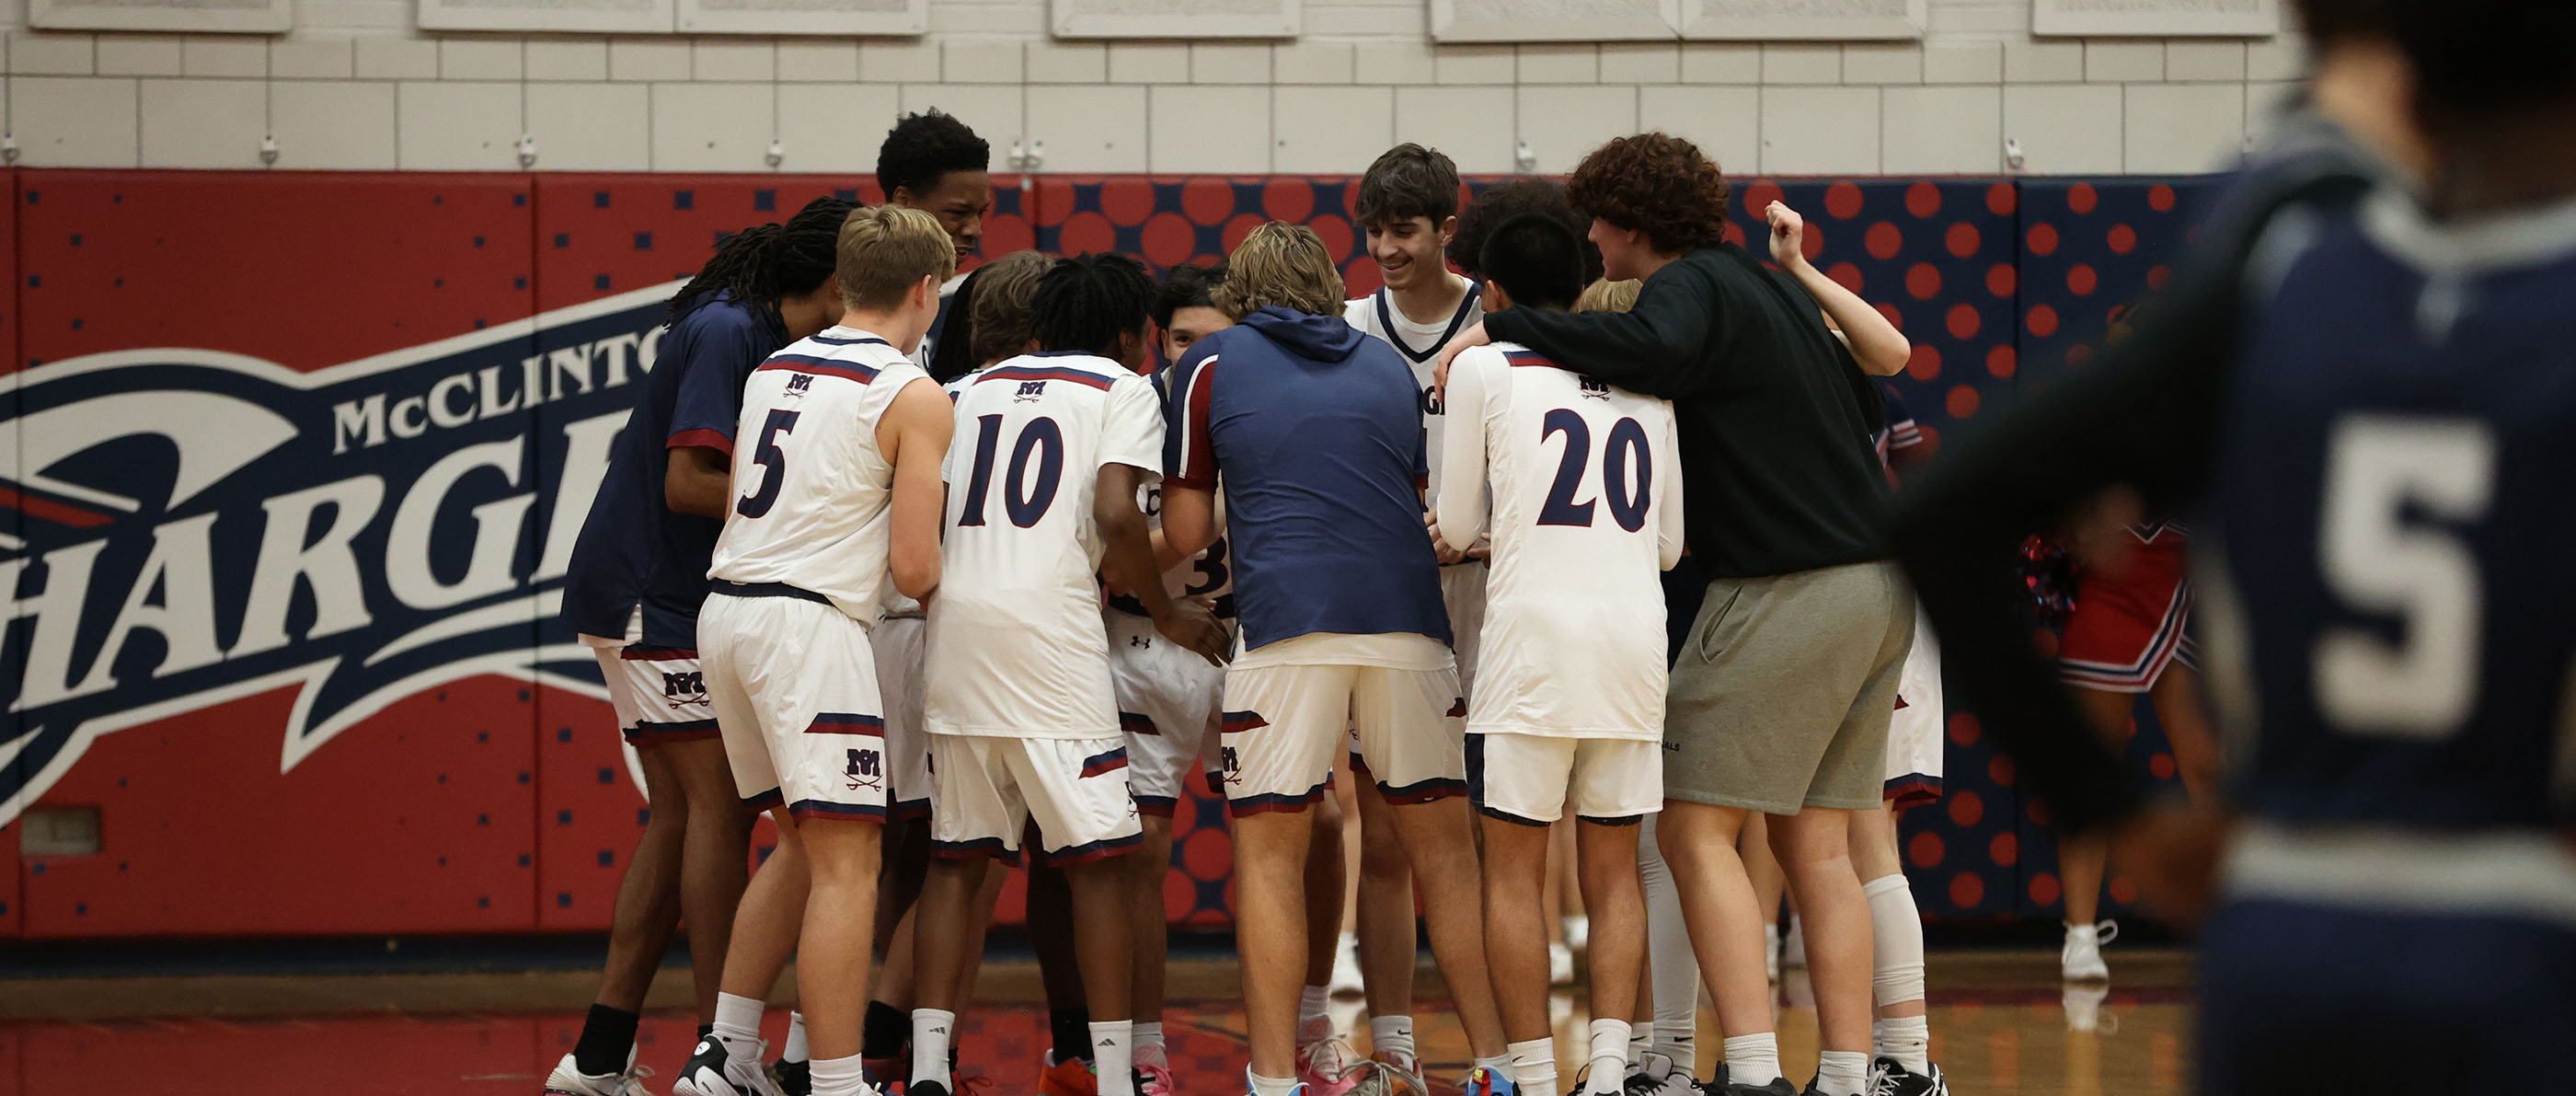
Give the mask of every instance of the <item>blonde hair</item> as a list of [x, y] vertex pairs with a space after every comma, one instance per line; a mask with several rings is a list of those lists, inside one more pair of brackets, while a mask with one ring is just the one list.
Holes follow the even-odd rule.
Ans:
[[836, 245], [837, 279], [844, 304], [850, 308], [889, 309], [900, 306], [909, 291], [926, 277], [944, 281], [955, 273], [956, 255], [954, 242], [932, 214], [889, 204], [854, 209], [842, 223]]
[[1614, 281], [1599, 278], [1586, 287], [1575, 302], [1574, 312], [1626, 312], [1632, 309], [1638, 296], [1642, 282], [1634, 279]]
[[1210, 292], [1216, 308], [1238, 322], [1258, 308], [1276, 305], [1293, 311], [1321, 315], [1337, 315], [1344, 302], [1345, 285], [1337, 266], [1318, 235], [1311, 228], [1273, 220], [1253, 230], [1229, 256], [1226, 279]]
[[971, 352], [980, 365], [1022, 353], [1032, 338], [1032, 306], [1040, 278], [1053, 266], [1054, 260], [1032, 249], [1007, 254], [980, 269], [975, 278], [974, 296], [969, 306]]

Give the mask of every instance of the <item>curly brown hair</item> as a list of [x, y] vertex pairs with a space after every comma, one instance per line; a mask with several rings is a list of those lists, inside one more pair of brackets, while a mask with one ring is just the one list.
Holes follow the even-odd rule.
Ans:
[[1693, 143], [1658, 131], [1613, 139], [1584, 157], [1567, 183], [1567, 197], [1580, 210], [1619, 228], [1644, 232], [1657, 253], [1675, 254], [1720, 243], [1724, 235], [1730, 187], [1720, 168]]

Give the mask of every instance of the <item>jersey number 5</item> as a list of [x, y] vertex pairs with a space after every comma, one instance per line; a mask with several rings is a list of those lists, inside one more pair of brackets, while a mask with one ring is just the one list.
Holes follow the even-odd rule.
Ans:
[[[1642, 426], [1632, 418], [1621, 418], [1612, 428], [1603, 451], [1603, 488], [1601, 501], [1606, 502], [1616, 523], [1625, 531], [1636, 532], [1644, 527], [1652, 477], [1650, 451]], [[1543, 419], [1542, 441], [1562, 431], [1567, 439], [1555, 480], [1538, 516], [1537, 524], [1589, 527], [1594, 523], [1595, 502], [1574, 502], [1591, 455], [1588, 424], [1576, 411], [1561, 408], [1549, 411]], [[1630, 491], [1629, 466], [1634, 459], [1634, 491]]]
[[[1048, 511], [1059, 487], [1064, 465], [1064, 444], [1059, 425], [1050, 417], [1037, 417], [1025, 423], [1013, 447], [1004, 492], [1005, 509], [1014, 525], [1025, 529], [1037, 523]], [[980, 415], [977, 447], [967, 495], [958, 522], [960, 526], [984, 526], [987, 501], [1004, 415]], [[1038, 464], [1035, 484], [1029, 483], [1028, 466], [1034, 456]]]
[[770, 511], [782, 490], [785, 471], [785, 456], [777, 441], [779, 435], [791, 432], [801, 412], [773, 409], [768, 414], [754, 451], [754, 461], [764, 470], [758, 487], [753, 493], [738, 500], [735, 508], [737, 513], [747, 518], [760, 518]]
[[2347, 626], [2325, 629], [2314, 644], [2313, 686], [2319, 710], [2335, 724], [2355, 734], [2422, 740], [2438, 739], [2457, 731], [2470, 714], [2476, 698], [2483, 587], [2475, 556], [2454, 532], [2405, 520], [2411, 515], [2434, 522], [2466, 523], [2482, 519], [2491, 505], [2496, 443], [2487, 427], [2474, 421], [2357, 415], [2336, 422], [2329, 440], [2319, 560], [2326, 583], [2341, 602], [2354, 612], [2397, 617], [2402, 637], [2393, 643], [2373, 628]]

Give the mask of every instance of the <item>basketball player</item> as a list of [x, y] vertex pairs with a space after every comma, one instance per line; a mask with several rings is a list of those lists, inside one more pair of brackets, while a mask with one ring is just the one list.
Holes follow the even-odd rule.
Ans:
[[1731, 1082], [1757, 1093], [1788, 1095], [1760, 953], [1762, 920], [1734, 843], [1749, 813], [1771, 814], [1770, 838], [1805, 912], [1823, 1048], [1813, 1089], [1822, 1096], [1858, 1096], [1870, 1083], [1869, 911], [1849, 858], [1849, 811], [1879, 809], [1887, 723], [1912, 626], [1899, 573], [1880, 556], [1876, 516], [1888, 489], [1863, 441], [1881, 420], [1880, 394], [1859, 363], [1883, 374], [1903, 365], [1882, 360], [1851, 319], [1852, 350], [1833, 339], [1819, 312], [1839, 306], [1796, 271], [1773, 272], [1724, 239], [1725, 177], [1694, 145], [1659, 133], [1615, 139], [1586, 157], [1568, 183], [1569, 198], [1592, 214], [1608, 277], [1644, 279], [1631, 313], [1499, 312], [1451, 341], [1442, 359], [1495, 338], [1514, 341], [1600, 380], [1675, 399], [1693, 553], [1712, 582], [1688, 647], [1672, 671], [1659, 842], [1680, 883], [1701, 967], [1719, 1005]]
[[[1426, 472], [1416, 383], [1401, 356], [1336, 319], [1343, 285], [1331, 257], [1311, 229], [1274, 222], [1254, 230], [1233, 254], [1216, 302], [1239, 324], [1198, 342], [1176, 371], [1166, 456], [1165, 533], [1173, 551], [1196, 552], [1215, 541], [1214, 492], [1221, 475], [1226, 485], [1242, 650], [1228, 672], [1222, 742], [1227, 797], [1235, 816], [1239, 925], [1251, 1059], [1246, 1080], [1256, 1096], [1287, 1096], [1296, 1086], [1296, 990], [1307, 942], [1302, 877], [1311, 830], [1305, 808], [1324, 795], [1334, 760], [1353, 730], [1422, 887], [1433, 952], [1454, 989], [1475, 1056], [1489, 1069], [1504, 1062], [1495, 1005], [1483, 989], [1480, 912], [1464, 787], [1460, 698], [1437, 586], [1437, 559], [1422, 532], [1420, 478]], [[1371, 1075], [1381, 1089], [1426, 1092], [1418, 1072], [1379, 1062]], [[1319, 449], [1343, 459], [1309, 459]]]
[[[933, 214], [954, 242], [961, 267], [979, 245], [983, 221], [994, 205], [989, 177], [990, 145], [959, 119], [933, 108], [923, 113], [903, 115], [881, 144], [875, 175], [888, 203]], [[929, 370], [935, 357], [937, 324], [933, 334], [916, 354], [917, 363]], [[958, 273], [942, 284], [942, 319], [947, 315], [946, 303], [967, 275]]]
[[[1682, 553], [1681, 497], [1671, 405], [1611, 388], [1506, 342], [1463, 353], [1452, 368], [1445, 403], [1456, 418], [1445, 436], [1435, 527], [1451, 551], [1464, 552], [1486, 529], [1490, 480], [1492, 560], [1483, 685], [1469, 700], [1467, 754], [1470, 794], [1483, 818], [1486, 947], [1509, 1045], [1513, 1083], [1524, 1096], [1557, 1096], [1558, 1078], [1548, 1013], [1549, 974], [1540, 885], [1548, 866], [1548, 830], [1569, 803], [1577, 817], [1578, 864], [1585, 908], [1598, 931], [1590, 943], [1590, 1044], [1584, 1076], [1586, 1096], [1620, 1093], [1643, 947], [1644, 911], [1638, 876], [1638, 822], [1660, 809], [1665, 672], [1660, 574]], [[1580, 237], [1556, 218], [1527, 213], [1493, 228], [1479, 261], [1485, 299], [1496, 309], [1566, 310], [1583, 290]]]
[[[1525, 215], [1541, 215], [1560, 222], [1580, 239], [1588, 229], [1588, 221], [1566, 200], [1563, 187], [1552, 179], [1524, 178], [1491, 185], [1476, 193], [1458, 212], [1456, 226], [1444, 250], [1445, 258], [1476, 286], [1481, 297], [1486, 276], [1480, 268], [1484, 248], [1492, 232], [1506, 222]], [[1587, 296], [1601, 281], [1601, 262], [1598, 247], [1582, 239], [1583, 275]], [[1625, 283], [1629, 299], [1633, 300], [1634, 283]]]
[[888, 574], [907, 596], [924, 597], [939, 581], [936, 462], [945, 454], [949, 423], [940, 391], [907, 357], [936, 313], [937, 286], [954, 271], [954, 250], [934, 219], [917, 211], [883, 206], [852, 212], [840, 232], [837, 271], [846, 310], [839, 324], [772, 356], [746, 382], [731, 482], [732, 510], [713, 552], [701, 639], [707, 683], [740, 795], [779, 822], [779, 846], [745, 892], [734, 927], [713, 1031], [694, 1052], [674, 1087], [679, 1096], [741, 1096], [777, 1092], [758, 1061], [763, 1001], [792, 952], [799, 958], [801, 998], [809, 1023], [812, 1091], [822, 1096], [857, 1096], [866, 1089], [859, 1051], [886, 793], [883, 720], [868, 637]]
[[[1351, 326], [1393, 347], [1414, 372], [1430, 474], [1426, 497], [1437, 497], [1443, 413], [1428, 371], [1443, 342], [1482, 313], [1477, 284], [1447, 270], [1443, 252], [1456, 230], [1460, 183], [1452, 160], [1438, 151], [1407, 142], [1380, 155], [1361, 180], [1354, 211], [1385, 284], [1375, 293], [1347, 301], [1342, 313]], [[1371, 1053], [1409, 1075], [1420, 1072], [1410, 1011], [1416, 955], [1413, 889], [1387, 804], [1374, 790], [1356, 744], [1351, 751], [1360, 819], [1361, 866], [1357, 890], [1358, 951], [1371, 1016]], [[1471, 695], [1484, 598], [1485, 562], [1480, 548], [1471, 556], [1443, 555], [1441, 575], [1444, 606], [1451, 629], [1463, 695]], [[1500, 1061], [1479, 1062], [1466, 1081], [1471, 1096], [1484, 1096], [1495, 1084], [1510, 1088]], [[1503, 1044], [1501, 1029], [1475, 1030], [1474, 1010], [1464, 1010], [1472, 1041], [1497, 1048]], [[1310, 1073], [1326, 1047], [1309, 1041], [1303, 1054]], [[1461, 996], [1489, 997], [1490, 987], [1459, 988]]]
[[2576, 76], [2559, 60], [2576, 47], [2576, 13], [2558, 6], [2484, 1], [2384, 8], [2407, 66], [2382, 73], [2432, 157], [2411, 186], [2259, 156], [2189, 265], [2135, 337], [1959, 448], [1898, 517], [1897, 540], [1954, 652], [1992, 629], [1972, 603], [2003, 583], [1970, 561], [2019, 510], [2062, 510], [2114, 485], [2134, 489], [2149, 512], [2193, 512], [2204, 653], [2238, 816], [2226, 824], [2143, 807], [2140, 790], [2026, 653], [2006, 651], [1970, 667], [2026, 782], [2071, 829], [2126, 825], [2128, 862], [2147, 892], [2190, 910], [2215, 882], [2218, 903], [2204, 926], [2201, 1090], [2219, 1096], [2323, 1088], [2321, 1062], [2367, 1060], [2373, 1085], [2396, 1091], [2489, 1091], [2552, 1087], [2560, 1032], [2576, 1029], [2576, 877], [2566, 708], [2576, 644], [2560, 562], [2576, 542], [2562, 498], [2575, 410], [2568, 302], [2576, 289]]
[[1143, 603], [1162, 637], [1217, 663], [1228, 637], [1206, 607], [1164, 594], [1136, 491], [1158, 464], [1162, 430], [1159, 396], [1136, 368], [1149, 353], [1146, 326], [1151, 284], [1139, 262], [1123, 256], [1086, 256], [1058, 261], [1039, 281], [1030, 322], [1039, 351], [970, 376], [955, 404], [956, 423], [973, 435], [950, 459], [945, 569], [955, 583], [931, 606], [926, 717], [932, 736], [934, 866], [924, 888], [919, 921], [920, 1005], [914, 1012], [910, 1096], [946, 1096], [956, 973], [982, 939], [965, 931], [968, 907], [992, 854], [1016, 854], [1027, 822], [1036, 821], [1045, 857], [1066, 869], [1099, 1093], [1135, 1096], [1129, 1009], [1130, 945], [1123, 865], [1105, 861], [1141, 843], [1098, 606], [1101, 574]]
[[711, 1024], [734, 909], [744, 887], [750, 820], [739, 808], [704, 691], [697, 654], [696, 617], [706, 589], [705, 572], [727, 498], [727, 465], [745, 377], [779, 347], [822, 330], [841, 314], [834, 274], [836, 237], [850, 203], [820, 197], [788, 221], [734, 234], [672, 300], [657, 367], [647, 377], [576, 544], [566, 582], [565, 617], [598, 658], [621, 731], [639, 761], [650, 811], [612, 912], [608, 967], [575, 1047], [547, 1078], [545, 1091], [556, 1096], [637, 1096], [635, 1035], [645, 994], [680, 918], [687, 917], [700, 1023]]

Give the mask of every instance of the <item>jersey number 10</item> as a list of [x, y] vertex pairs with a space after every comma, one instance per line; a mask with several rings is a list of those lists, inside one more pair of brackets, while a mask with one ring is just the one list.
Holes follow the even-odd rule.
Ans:
[[[1016, 439], [1006, 473], [1003, 503], [1014, 526], [1029, 528], [1044, 517], [1058, 491], [1064, 465], [1064, 444], [1059, 425], [1049, 416], [1029, 419]], [[975, 456], [968, 489], [958, 521], [959, 526], [984, 526], [993, 471], [1004, 415], [980, 415]], [[1029, 483], [1029, 465], [1033, 457], [1037, 463], [1036, 483]]]
[[[1622, 418], [1611, 428], [1603, 453], [1603, 489], [1600, 501], [1606, 504], [1619, 527], [1631, 533], [1644, 527], [1652, 479], [1650, 451], [1642, 426], [1633, 418]], [[1588, 425], [1578, 412], [1562, 408], [1549, 411], [1543, 419], [1542, 441], [1562, 431], [1567, 439], [1555, 480], [1537, 518], [1537, 524], [1588, 527], [1594, 524], [1595, 501], [1574, 502], [1592, 453]], [[1631, 459], [1636, 470], [1632, 492], [1628, 476]]]

